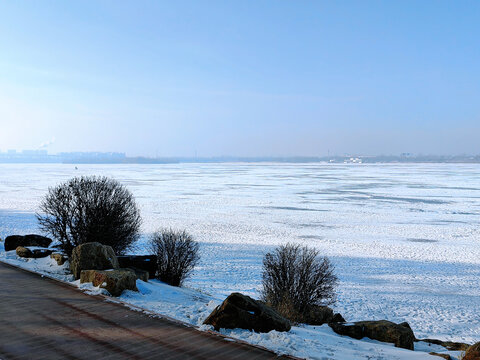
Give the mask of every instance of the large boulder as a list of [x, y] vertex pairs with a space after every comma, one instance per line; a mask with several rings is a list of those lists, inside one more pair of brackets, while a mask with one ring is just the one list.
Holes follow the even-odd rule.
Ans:
[[462, 360], [480, 360], [480, 342], [478, 342], [468, 348], [465, 352], [465, 354]]
[[257, 332], [268, 332], [272, 330], [283, 331], [289, 331], [291, 328], [290, 322], [278, 314], [271, 308], [247, 296], [237, 293], [232, 293], [210, 314], [204, 322], [204, 324], [212, 325], [217, 331], [221, 328], [230, 328], [228, 329], [239, 328], [251, 330]]
[[81, 270], [80, 283], [84, 283], [91, 282], [95, 286], [99, 286], [105, 289], [113, 296], [120, 296], [124, 290], [130, 290], [137, 291], [136, 282], [137, 277], [133, 271], [129, 269], [119, 269], [115, 270], [109, 270], [105, 271], [99, 270]]
[[113, 250], [110, 246], [103, 245], [97, 242], [91, 242], [82, 244], [74, 248], [70, 260], [70, 268], [75, 278], [79, 280], [82, 270], [95, 270], [118, 269], [119, 267], [118, 261]]
[[34, 250], [25, 247], [19, 246], [16, 248], [16, 252], [17, 256], [25, 258], [43, 258], [49, 256], [53, 251], [49, 249], [32, 249]]
[[125, 255], [123, 256], [117, 256], [118, 261], [121, 268], [125, 268], [140, 269], [148, 272], [148, 276], [152, 279], [155, 278], [157, 269], [157, 255]]
[[413, 332], [409, 327], [384, 320], [378, 321], [363, 321], [352, 323], [330, 323], [329, 326], [338, 334], [348, 336], [357, 339], [361, 339], [365, 337], [383, 342], [394, 343], [395, 347], [398, 347], [413, 350], [415, 337]]
[[326, 323], [337, 322], [346, 322], [340, 313], [335, 313], [332, 309], [327, 306], [311, 306], [308, 311], [305, 312], [304, 317], [304, 323], [311, 325], [321, 325]]
[[5, 251], [15, 250], [19, 246], [26, 247], [28, 246], [47, 247], [51, 244], [52, 240], [46, 237], [38, 235], [32, 234], [23, 236], [21, 235], [16, 235], [8, 236], [5, 240], [4, 245]]

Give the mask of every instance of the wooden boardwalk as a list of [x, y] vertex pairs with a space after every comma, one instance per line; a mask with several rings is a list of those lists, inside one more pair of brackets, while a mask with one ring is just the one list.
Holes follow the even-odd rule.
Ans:
[[172, 321], [152, 317], [142, 312], [129, 310], [123, 305], [104, 301], [103, 297], [86, 295], [74, 287], [4, 264], [0, 262], [0, 360], [17, 359], [85, 359], [89, 360], [108, 359], [247, 359], [270, 359], [279, 358], [275, 354], [246, 344], [229, 341], [219, 336], [199, 331]]

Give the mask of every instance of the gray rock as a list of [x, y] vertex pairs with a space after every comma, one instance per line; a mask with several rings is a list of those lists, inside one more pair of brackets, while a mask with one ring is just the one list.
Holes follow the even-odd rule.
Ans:
[[93, 242], [80, 245], [74, 248], [70, 260], [70, 268], [76, 280], [79, 279], [82, 270], [95, 270], [118, 269], [119, 265], [113, 249], [109, 246], [103, 245], [97, 242]]
[[395, 347], [398, 347], [413, 350], [415, 337], [413, 331], [408, 327], [384, 320], [378, 321], [363, 321], [352, 323], [330, 323], [329, 325], [337, 334], [349, 336], [356, 339], [361, 339], [365, 337], [383, 342], [394, 343]]
[[149, 276], [149, 272], [144, 270], [133, 267], [129, 268], [127, 268], [127, 269], [132, 271], [135, 275], [137, 279], [147, 282], [148, 282]]
[[432, 344], [439, 345], [446, 348], [447, 349], [453, 351], [466, 351], [470, 346], [470, 344], [463, 343], [459, 342], [444, 341], [436, 339], [419, 339], [415, 341], [417, 341], [426, 342]]
[[5, 240], [4, 245], [5, 251], [9, 251], [14, 250], [19, 246], [25, 247], [32, 246], [43, 247], [47, 247], [51, 244], [52, 240], [46, 237], [38, 235], [32, 234], [23, 236], [21, 235], [16, 235], [8, 236]]
[[157, 269], [157, 255], [123, 255], [121, 256], [117, 256], [118, 261], [121, 268], [126, 268], [139, 269], [145, 271], [147, 271], [150, 279], [155, 278]]
[[225, 299], [223, 303], [216, 308], [207, 318], [203, 323], [213, 326], [217, 331], [221, 328], [239, 328], [251, 330], [258, 332], [268, 332], [272, 330], [283, 331], [289, 331], [291, 328], [290, 322], [278, 314], [271, 308], [247, 296], [237, 293], [233, 293]]
[[326, 323], [337, 322], [345, 322], [345, 320], [340, 313], [335, 313], [332, 309], [327, 306], [311, 306], [303, 315], [303, 320], [306, 324], [313, 325], [321, 325]]

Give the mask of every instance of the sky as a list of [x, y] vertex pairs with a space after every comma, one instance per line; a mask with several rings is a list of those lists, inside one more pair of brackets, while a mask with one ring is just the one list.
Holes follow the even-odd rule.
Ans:
[[372, 155], [409, 153], [436, 154], [480, 154], [480, 1], [372, 1], [243, 0], [239, 1], [51, 1], [0, 1], [0, 149], [46, 149], [51, 153], [66, 151], [120, 151], [132, 156], [314, 156], [354, 154]]

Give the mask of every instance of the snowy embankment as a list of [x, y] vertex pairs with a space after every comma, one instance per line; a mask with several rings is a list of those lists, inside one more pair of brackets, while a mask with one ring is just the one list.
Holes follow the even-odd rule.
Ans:
[[[303, 325], [292, 327], [290, 332], [281, 332], [273, 331], [261, 334], [239, 329], [231, 330], [222, 329], [221, 334], [273, 350], [279, 354], [287, 354], [302, 358], [315, 359], [337, 359], [341, 360], [358, 359], [429, 359], [434, 360], [440, 358], [431, 356], [427, 352], [434, 352], [448, 354], [454, 358], [458, 358], [461, 352], [449, 351], [442, 347], [421, 342], [415, 343], [415, 351], [396, 348], [391, 344], [383, 343], [368, 339], [357, 340], [335, 334], [327, 325], [319, 326], [310, 326]], [[193, 289], [172, 287], [157, 280], [152, 280], [145, 282], [137, 280], [137, 287], [140, 292], [126, 291], [117, 299], [125, 303], [148, 310], [154, 313], [176, 319], [191, 324], [202, 330], [212, 330], [211, 326], [202, 325], [204, 320], [223, 299]], [[4, 252], [1, 245], [0, 256], [0, 261], [14, 265], [70, 283], [91, 294], [108, 294], [106, 290], [94, 287], [90, 284], [82, 284], [74, 280], [68, 269], [68, 262], [60, 266], [50, 257], [39, 259], [25, 259], [17, 257], [15, 251]]]

